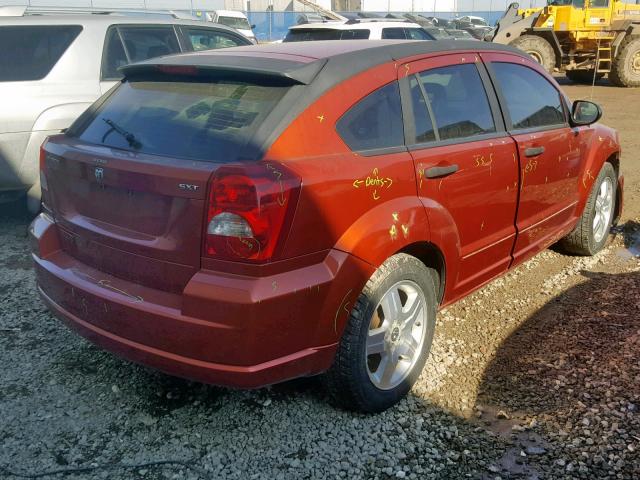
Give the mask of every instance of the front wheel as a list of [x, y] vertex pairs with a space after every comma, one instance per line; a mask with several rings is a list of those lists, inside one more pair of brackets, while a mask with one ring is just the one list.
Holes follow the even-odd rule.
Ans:
[[436, 306], [435, 279], [438, 275], [413, 256], [398, 254], [389, 258], [374, 274], [368, 282], [356, 302], [344, 331], [333, 365], [324, 377], [328, 392], [336, 404], [344, 408], [366, 412], [380, 412], [399, 402], [409, 391], [418, 378], [429, 354], [435, 326]]
[[573, 231], [560, 242], [560, 246], [569, 253], [588, 256], [594, 255], [602, 249], [606, 243], [613, 219], [616, 197], [617, 176], [613, 167], [608, 161], [603, 166], [594, 183], [582, 215]]

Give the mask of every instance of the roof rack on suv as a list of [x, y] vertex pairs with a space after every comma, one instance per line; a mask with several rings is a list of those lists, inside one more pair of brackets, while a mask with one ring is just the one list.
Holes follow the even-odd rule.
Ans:
[[176, 19], [191, 20], [198, 20], [199, 18], [189, 13], [170, 10], [155, 10], [137, 9], [115, 8], [106, 9], [104, 8], [78, 7], [38, 7], [22, 5], [18, 6], [0, 6], [0, 17], [17, 17], [35, 15], [56, 15], [83, 14], [106, 15], [124, 15], [128, 14], [151, 15], [159, 15], [168, 16]]
[[345, 24], [371, 23], [382, 22], [405, 23], [412, 23], [408, 19], [388, 18], [383, 17], [379, 18], [352, 18], [346, 21]]

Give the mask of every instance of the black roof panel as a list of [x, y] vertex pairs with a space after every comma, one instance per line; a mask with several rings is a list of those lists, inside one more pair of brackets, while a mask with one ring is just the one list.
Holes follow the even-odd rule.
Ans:
[[320, 75], [327, 82], [327, 75], [334, 77], [334, 85], [351, 76], [389, 61], [399, 61], [404, 58], [422, 54], [455, 52], [460, 51], [499, 51], [525, 55], [521, 51], [508, 46], [486, 42], [458, 40], [413, 41], [382, 40], [378, 41], [349, 40], [345, 41], [325, 41], [299, 42], [235, 47], [218, 50], [168, 56], [152, 59], [126, 66], [121, 69], [125, 76], [130, 76], [160, 65], [194, 66], [208, 70], [220, 70], [258, 74], [289, 79], [296, 83], [309, 84]]

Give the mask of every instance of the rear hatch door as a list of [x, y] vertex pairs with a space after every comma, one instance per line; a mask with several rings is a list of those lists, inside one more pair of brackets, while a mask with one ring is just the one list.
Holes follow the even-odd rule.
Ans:
[[252, 135], [287, 90], [287, 85], [209, 78], [206, 82], [162, 77], [159, 81], [147, 79], [124, 83], [100, 101], [78, 120], [66, 135], [54, 137], [45, 146], [46, 199], [60, 228], [63, 246], [68, 253], [94, 268], [150, 287], [180, 292], [200, 266], [202, 238], [208, 180], [219, 165], [240, 161], [251, 143]]

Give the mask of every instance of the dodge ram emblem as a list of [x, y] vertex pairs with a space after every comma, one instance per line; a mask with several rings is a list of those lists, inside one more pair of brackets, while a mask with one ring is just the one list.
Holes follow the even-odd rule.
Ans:
[[102, 182], [104, 177], [104, 169], [100, 167], [96, 167], [94, 172], [96, 180], [99, 182]]

